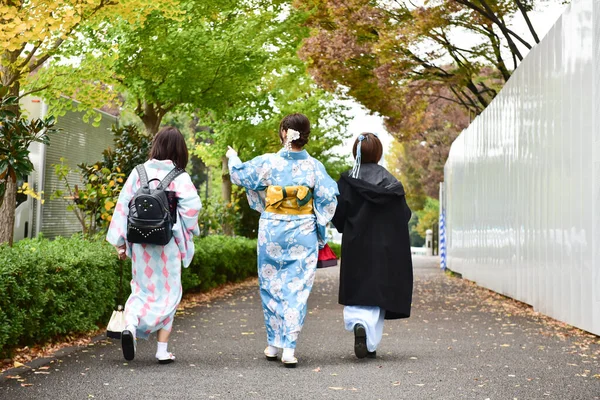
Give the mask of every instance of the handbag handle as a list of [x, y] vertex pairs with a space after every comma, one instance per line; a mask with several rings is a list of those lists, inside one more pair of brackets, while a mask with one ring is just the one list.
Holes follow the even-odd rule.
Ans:
[[119, 288], [118, 292], [117, 305], [118, 309], [121, 305], [122, 307], [122, 291], [123, 271], [123, 264], [124, 260], [120, 260], [119, 258], [120, 271]]

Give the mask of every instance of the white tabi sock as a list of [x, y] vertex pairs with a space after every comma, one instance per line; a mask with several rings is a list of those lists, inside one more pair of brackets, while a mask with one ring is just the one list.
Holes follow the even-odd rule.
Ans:
[[282, 361], [293, 361], [295, 357], [294, 358], [295, 349], [291, 348], [284, 348], [283, 350], [282, 357]]
[[272, 356], [277, 356], [278, 352], [278, 348], [270, 345], [269, 344], [265, 350], [265, 355]]
[[169, 357], [168, 351], [167, 350], [168, 342], [157, 342], [157, 347], [156, 358], [161, 359], [165, 359]]

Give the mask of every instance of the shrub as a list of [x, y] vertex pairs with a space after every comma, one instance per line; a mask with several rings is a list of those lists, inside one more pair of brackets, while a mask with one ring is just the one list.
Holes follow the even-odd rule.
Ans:
[[[129, 261], [119, 262], [113, 248], [101, 238], [96, 240], [85, 240], [80, 234], [69, 238], [58, 238], [52, 241], [43, 238], [22, 240], [12, 248], [5, 245], [0, 247], [0, 358], [7, 356], [14, 347], [43, 343], [57, 336], [93, 330], [106, 323], [116, 303], [121, 262], [124, 268], [123, 287], [123, 297], [125, 301], [129, 293], [129, 282], [131, 278], [131, 265]], [[256, 241], [244, 238], [236, 238], [221, 236], [211, 236], [195, 240], [196, 254], [190, 267], [182, 271], [182, 284], [184, 291], [207, 290], [227, 282], [236, 282], [256, 274]]]
[[341, 244], [330, 242], [328, 242], [329, 245], [331, 249], [336, 255], [338, 259], [341, 257]]
[[199, 290], [204, 291], [227, 282], [237, 282], [257, 274], [256, 247], [256, 240], [239, 237], [235, 238], [224, 236], [213, 235], [195, 240], [196, 250], [192, 263], [186, 272], [185, 282], [182, 276], [182, 282], [184, 290]]
[[53, 241], [45, 239], [24, 240], [19, 242], [12, 248], [5, 246], [0, 247], [0, 340], [0, 353], [6, 354], [11, 347], [36, 343], [42, 343], [55, 336], [88, 331], [96, 328], [96, 322], [107, 318], [112, 308], [118, 282], [115, 278], [118, 262], [109, 245], [99, 241], [86, 241], [80, 235], [69, 238], [59, 238]]

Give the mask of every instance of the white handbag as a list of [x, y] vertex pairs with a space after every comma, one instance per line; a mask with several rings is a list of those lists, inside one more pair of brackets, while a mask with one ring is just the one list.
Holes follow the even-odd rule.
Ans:
[[[125, 315], [123, 310], [123, 306], [119, 304], [112, 314], [109, 322], [107, 326], [107, 337], [115, 339], [121, 339], [121, 334], [123, 330], [125, 330], [126, 325], [125, 322]], [[123, 260], [119, 260], [120, 267], [120, 275], [118, 297], [117, 299], [118, 303], [122, 303], [122, 292], [123, 270]]]
[[107, 338], [120, 339], [121, 337], [121, 333], [125, 328], [125, 317], [122, 305], [118, 305], [117, 310], [113, 311], [113, 312], [107, 327]]

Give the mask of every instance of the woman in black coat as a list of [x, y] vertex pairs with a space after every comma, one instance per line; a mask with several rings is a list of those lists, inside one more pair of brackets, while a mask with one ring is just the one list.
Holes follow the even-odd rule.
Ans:
[[353, 149], [355, 160], [354, 169], [343, 174], [338, 182], [339, 191], [338, 206], [332, 222], [339, 232], [343, 233], [341, 259], [339, 303], [344, 305], [344, 318], [346, 330], [354, 332], [355, 338], [354, 350], [358, 358], [370, 357], [375, 359], [377, 346], [382, 338], [384, 319], [409, 318], [412, 298], [413, 276], [408, 225], [411, 213], [406, 201], [403, 185], [378, 163], [382, 157], [383, 147], [377, 136], [371, 133], [363, 133], [356, 139]]

